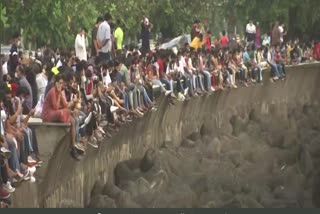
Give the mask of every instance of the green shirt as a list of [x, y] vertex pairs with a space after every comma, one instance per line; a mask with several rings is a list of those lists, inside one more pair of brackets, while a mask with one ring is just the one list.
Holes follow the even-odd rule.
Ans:
[[128, 69], [123, 63], [120, 70], [120, 73], [122, 77], [122, 82], [125, 83], [126, 86], [129, 86], [131, 81], [130, 80], [130, 74]]
[[117, 45], [117, 49], [120, 50], [122, 49], [123, 38], [124, 36], [123, 30], [119, 27], [118, 27], [115, 32], [115, 35], [114, 35], [116, 39], [117, 43], [116, 41]]

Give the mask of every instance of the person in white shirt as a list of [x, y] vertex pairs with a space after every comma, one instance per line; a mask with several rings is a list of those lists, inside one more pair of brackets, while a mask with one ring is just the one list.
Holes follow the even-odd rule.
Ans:
[[256, 26], [254, 25], [252, 20], [250, 20], [246, 27], [246, 33], [247, 41], [249, 42], [253, 42], [255, 41], [256, 33]]
[[279, 27], [280, 37], [280, 42], [283, 43], [284, 41], [284, 37], [286, 34], [286, 32], [284, 30], [285, 25], [283, 24], [282, 23]]
[[37, 61], [38, 65], [39, 65], [35, 71], [36, 75], [36, 81], [38, 92], [38, 103], [40, 100], [40, 102], [44, 100], [45, 96], [45, 92], [47, 84], [48, 84], [48, 80], [46, 75], [44, 74], [46, 73], [44, 69], [41, 70], [42, 65], [40, 61]]
[[87, 61], [87, 53], [86, 49], [87, 43], [86, 36], [87, 32], [88, 32], [86, 28], [82, 28], [81, 32], [78, 34], [77, 35], [75, 41], [75, 47], [76, 57], [78, 57], [81, 61], [83, 60]]
[[106, 63], [111, 60], [112, 42], [112, 36], [111, 29], [110, 25], [112, 24], [112, 17], [108, 12], [104, 17], [104, 22], [102, 22], [99, 26], [97, 33], [97, 42], [99, 50], [99, 56], [104, 63]]

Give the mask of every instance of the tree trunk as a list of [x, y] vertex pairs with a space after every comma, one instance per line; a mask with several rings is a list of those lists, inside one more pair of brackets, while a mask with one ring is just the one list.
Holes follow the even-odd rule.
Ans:
[[299, 16], [297, 15], [299, 10], [298, 11], [298, 7], [291, 7], [293, 8], [289, 8], [289, 12], [288, 14], [289, 16], [288, 33], [287, 37], [293, 39], [299, 37], [297, 38], [301, 38], [301, 30], [297, 24], [298, 22], [299, 24]]

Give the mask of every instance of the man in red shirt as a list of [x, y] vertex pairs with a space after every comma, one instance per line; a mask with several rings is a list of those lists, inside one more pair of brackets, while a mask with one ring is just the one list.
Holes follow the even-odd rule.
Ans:
[[211, 33], [212, 32], [208, 31], [206, 36], [205, 39], [205, 43], [208, 51], [209, 50], [211, 53]]
[[220, 41], [221, 47], [226, 47], [227, 46], [229, 41], [227, 35], [226, 37], [226, 33], [224, 30], [222, 33], [222, 38], [221, 36]]
[[314, 52], [314, 59], [319, 61], [320, 59], [320, 41], [315, 45]]

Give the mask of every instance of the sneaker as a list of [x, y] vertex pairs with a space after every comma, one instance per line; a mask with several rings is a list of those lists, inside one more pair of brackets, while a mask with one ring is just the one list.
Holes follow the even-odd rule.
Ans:
[[137, 109], [136, 108], [136, 112], [140, 115], [138, 116], [144, 116], [144, 114]]
[[83, 146], [79, 143], [76, 143], [75, 148], [80, 151], [85, 152], [85, 150]]
[[175, 94], [173, 92], [171, 95], [171, 99], [172, 98], [176, 99], [177, 98]]
[[29, 167], [28, 169], [29, 175], [23, 179], [25, 180], [23, 181], [28, 181], [32, 183], [36, 182], [35, 181], [35, 180], [34, 176], [33, 176], [36, 171], [36, 167], [34, 165], [33, 167]]
[[75, 148], [72, 148], [70, 153], [73, 158], [77, 161], [80, 161], [81, 160], [81, 156], [80, 156]]
[[109, 123], [105, 120], [101, 122], [100, 125], [102, 127], [106, 127], [108, 124]]
[[211, 91], [215, 92], [215, 88], [213, 87], [211, 87]]
[[180, 92], [179, 94], [178, 92], [178, 96], [177, 100], [183, 102], [185, 99], [184, 95]]
[[170, 91], [166, 91], [165, 94], [165, 96], [168, 96], [173, 93]]
[[97, 129], [97, 130], [103, 134], [104, 136], [105, 134], [105, 132], [102, 127], [98, 126]]
[[11, 193], [15, 192], [15, 188], [12, 187], [10, 182], [8, 181], [7, 183], [2, 185], [2, 188], [9, 193]]
[[7, 149], [5, 147], [1, 147], [0, 150], [0, 156], [4, 158], [5, 159], [9, 159], [11, 156], [11, 152]]
[[5, 189], [0, 187], [0, 199], [2, 200], [10, 198], [10, 193], [5, 190]]
[[36, 178], [33, 176], [32, 175], [29, 182], [31, 183], [35, 183], [36, 182]]
[[28, 156], [28, 163], [32, 164], [36, 164], [38, 162], [31, 157], [32, 156]]
[[188, 93], [189, 88], [187, 87], [184, 91], [184, 96], [186, 97]]
[[99, 148], [98, 144], [97, 143], [97, 139], [96, 138], [92, 136], [89, 141], [89, 145], [90, 145], [94, 148]]

